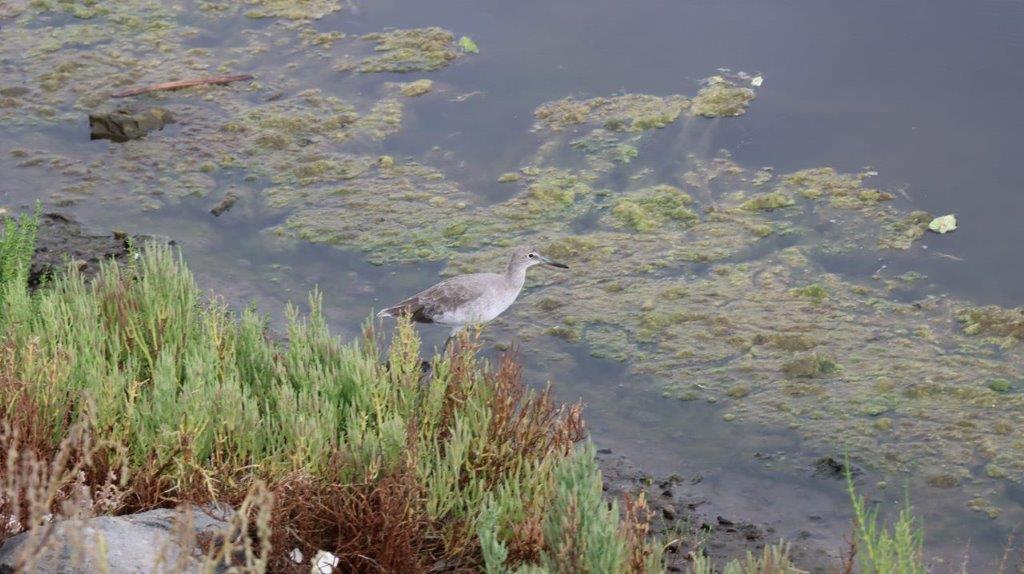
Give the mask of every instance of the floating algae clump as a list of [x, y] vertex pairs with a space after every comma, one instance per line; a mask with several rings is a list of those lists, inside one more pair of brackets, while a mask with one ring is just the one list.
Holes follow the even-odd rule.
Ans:
[[754, 99], [755, 94], [752, 89], [738, 86], [720, 76], [713, 76], [705, 81], [705, 85], [693, 99], [690, 111], [693, 115], [707, 117], [738, 116], [744, 114], [750, 101]]
[[570, 342], [579, 342], [581, 339], [581, 333], [579, 327], [565, 326], [560, 325], [552, 327], [547, 330], [547, 334], [558, 337]]
[[727, 395], [731, 398], [736, 399], [740, 399], [748, 396], [751, 391], [750, 387], [746, 385], [740, 384], [732, 387], [728, 390]]
[[589, 204], [581, 201], [592, 196], [591, 179], [585, 175], [566, 170], [549, 168], [538, 171], [527, 176], [528, 184], [525, 192], [494, 208], [493, 215], [503, 219], [518, 222], [517, 226], [522, 229], [529, 228], [541, 221], [559, 220], [566, 223], [568, 218], [580, 214]]
[[996, 337], [1003, 337], [1018, 341], [1024, 340], [1024, 307], [1009, 309], [996, 306], [967, 308], [959, 310], [956, 315], [962, 326], [965, 334], [972, 335], [979, 334]]
[[352, 135], [351, 127], [361, 118], [354, 106], [337, 98], [322, 95], [319, 91], [309, 90], [291, 98], [255, 108], [241, 110], [221, 127], [221, 131], [242, 141], [248, 153], [255, 156], [270, 155], [276, 150], [307, 148], [312, 141], [323, 138], [338, 142], [347, 141]]
[[567, 98], [542, 105], [535, 110], [535, 116], [541, 125], [550, 129], [559, 130], [578, 124], [587, 123], [599, 124], [609, 131], [639, 131], [663, 128], [676, 121], [682, 113], [687, 112], [692, 115], [710, 117], [741, 115], [755, 95], [752, 89], [737, 86], [718, 75], [705, 81], [705, 86], [692, 101], [684, 96], [674, 95], [664, 97], [642, 94], [628, 94], [612, 97], [599, 97], [581, 101], [573, 98]]
[[403, 85], [400, 90], [403, 95], [410, 97], [415, 97], [423, 95], [430, 92], [433, 87], [433, 81], [429, 79], [421, 79]]
[[381, 72], [405, 72], [438, 70], [448, 65], [458, 54], [452, 33], [437, 27], [406, 29], [367, 34], [361, 39], [377, 43], [375, 50], [378, 54], [365, 58], [357, 64], [355, 69], [362, 73]]
[[642, 232], [653, 230], [671, 222], [682, 223], [691, 222], [699, 218], [697, 214], [687, 206], [694, 202], [690, 196], [673, 186], [664, 184], [642, 189], [615, 201], [611, 213], [615, 226], [626, 227]]
[[908, 249], [914, 241], [922, 238], [927, 230], [932, 217], [927, 211], [914, 211], [888, 224], [885, 231], [878, 240], [879, 246], [896, 249]]
[[830, 168], [816, 168], [795, 172], [784, 177], [783, 182], [784, 186], [794, 190], [800, 195], [809, 199], [828, 198], [834, 207], [845, 208], [855, 208], [870, 204], [894, 199], [893, 195], [873, 189], [863, 187], [863, 177], [858, 174], [841, 174]]
[[458, 44], [461, 50], [466, 53], [476, 54], [479, 53], [479, 48], [473, 39], [467, 36], [462, 36], [459, 40]]
[[403, 115], [403, 105], [398, 99], [382, 99], [374, 104], [369, 113], [359, 118], [353, 125], [353, 131], [374, 139], [382, 139], [397, 132], [400, 126]]
[[839, 367], [834, 358], [828, 355], [819, 353], [814, 353], [801, 356], [782, 365], [782, 370], [785, 375], [792, 377], [802, 377], [806, 378], [815, 377], [832, 374], [838, 371]]
[[629, 164], [640, 155], [636, 145], [642, 136], [633, 132], [624, 137], [621, 133], [610, 131], [604, 128], [597, 128], [590, 131], [583, 137], [570, 142], [571, 148], [584, 152], [586, 161], [593, 171], [607, 173], [617, 166]]
[[970, 500], [966, 506], [973, 511], [986, 514], [989, 518], [994, 519], [999, 517], [1002, 510], [986, 499], [981, 497], [977, 497]]
[[[284, 227], [306, 240], [341, 245], [358, 246], [367, 252], [367, 258], [371, 263], [380, 264], [401, 261], [442, 259], [476, 227], [486, 225], [466, 215], [466, 203], [469, 199], [435, 170], [421, 165], [395, 163], [391, 167], [375, 170], [369, 167], [377, 163], [376, 157], [352, 158], [352, 162], [367, 166], [358, 176], [337, 184], [297, 187], [284, 185], [268, 190], [268, 200], [272, 206], [294, 208]], [[440, 218], [435, 225], [410, 226], [409, 221], [421, 221], [425, 211]], [[368, 216], [372, 216], [372, 224], [368, 224]]]
[[807, 351], [817, 346], [819, 342], [805, 335], [797, 334], [776, 333], [760, 339], [777, 348], [788, 351]]
[[749, 211], [768, 211], [792, 206], [796, 203], [793, 198], [779, 191], [764, 193], [755, 195], [740, 205], [740, 208]]
[[246, 4], [252, 6], [246, 13], [247, 17], [256, 19], [274, 17], [297, 20], [314, 19], [319, 19], [340, 9], [340, 2], [336, 0], [246, 0]]
[[817, 302], [821, 302], [828, 296], [828, 292], [826, 288], [819, 284], [815, 283], [798, 289], [794, 289], [791, 291], [794, 295], [811, 299]]
[[689, 105], [689, 100], [682, 96], [661, 97], [639, 94], [628, 94], [609, 98], [602, 97], [581, 101], [569, 98], [545, 104], [535, 109], [535, 116], [541, 125], [550, 129], [559, 130], [576, 124], [587, 123], [596, 123], [601, 124], [610, 131], [641, 131], [651, 129], [662, 128], [675, 121]]
[[369, 157], [354, 156], [325, 158], [316, 156], [310, 157], [298, 156], [290, 165], [289, 169], [279, 172], [272, 177], [273, 182], [279, 184], [296, 183], [300, 185], [307, 186], [320, 183], [335, 182], [356, 178], [364, 173], [380, 160]]
[[1008, 380], [999, 378], [1001, 379], [993, 379], [988, 382], [986, 386], [993, 391], [1000, 393], [1004, 393], [1008, 392], [1012, 390], [1012, 385]]

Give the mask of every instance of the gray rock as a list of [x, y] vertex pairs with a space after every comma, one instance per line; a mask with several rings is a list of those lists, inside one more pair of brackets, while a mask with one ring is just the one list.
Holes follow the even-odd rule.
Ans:
[[139, 138], [151, 131], [162, 129], [166, 124], [171, 123], [173, 119], [170, 112], [163, 108], [158, 107], [142, 110], [127, 108], [120, 108], [95, 111], [89, 115], [91, 134], [91, 139], [107, 139], [117, 142], [123, 142]]
[[[41, 557], [34, 562], [32, 572], [62, 574], [91, 574], [97, 572], [107, 572], [111, 574], [147, 574], [159, 572], [200, 572], [199, 549], [192, 549], [192, 556], [181, 556], [173, 530], [175, 518], [185, 514], [171, 509], [158, 509], [137, 514], [122, 516], [101, 516], [79, 521], [64, 521], [54, 523]], [[8, 539], [0, 548], [0, 574], [13, 574], [17, 565], [23, 563], [23, 554], [37, 545], [30, 541], [30, 533], [22, 533]], [[205, 533], [213, 534], [227, 530], [227, 522], [210, 513], [197, 509], [192, 512], [192, 528], [196, 534]], [[101, 565], [105, 557], [106, 569]]]

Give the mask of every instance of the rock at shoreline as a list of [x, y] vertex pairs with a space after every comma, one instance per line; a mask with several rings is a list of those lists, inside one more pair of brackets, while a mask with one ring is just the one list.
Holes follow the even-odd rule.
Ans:
[[[45, 549], [32, 568], [36, 572], [58, 572], [74, 574], [105, 571], [111, 574], [134, 574], [163, 571], [171, 568], [181, 572], [200, 572], [199, 550], [193, 550], [193, 556], [181, 556], [173, 532], [178, 520], [189, 520], [194, 534], [213, 534], [227, 530], [228, 522], [202, 511], [194, 511], [190, 518], [176, 510], [159, 509], [127, 516], [101, 516], [80, 521], [72, 520], [54, 523]], [[36, 547], [31, 533], [21, 533], [6, 540], [0, 548], [0, 573], [13, 572], [22, 559], [22, 554]]]
[[116, 231], [109, 235], [91, 235], [76, 221], [70, 217], [59, 213], [46, 213], [41, 215], [35, 253], [30, 267], [28, 282], [30, 288], [36, 288], [49, 277], [64, 270], [70, 260], [78, 263], [79, 271], [88, 277], [95, 275], [99, 270], [99, 262], [111, 258], [122, 260], [129, 256], [131, 244], [141, 247], [145, 237], [132, 237], [121, 231]]

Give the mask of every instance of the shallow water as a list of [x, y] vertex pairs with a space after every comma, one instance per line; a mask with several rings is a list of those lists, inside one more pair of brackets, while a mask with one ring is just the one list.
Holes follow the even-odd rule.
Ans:
[[[1017, 247], [1024, 238], [1024, 176], [1018, 165], [1024, 139], [1014, 112], [1024, 80], [1024, 6], [1012, 1], [956, 2], [765, 3], [748, 0], [626, 3], [602, 1], [479, 3], [454, 1], [352, 3], [312, 24], [315, 29], [356, 35], [385, 29], [439, 26], [474, 38], [482, 51], [439, 71], [407, 76], [333, 71], [331, 58], [305, 60], [286, 68], [298, 49], [293, 34], [267, 20], [230, 17], [211, 24], [187, 2], [176, 19], [199, 30], [183, 39], [181, 49], [207, 48], [214, 58], [233, 59], [289, 94], [312, 86], [352, 102], [361, 112], [380, 96], [382, 83], [428, 77], [435, 81], [434, 94], [405, 101], [400, 130], [347, 143], [351, 151], [427, 161], [483, 205], [500, 204], [517, 192], [497, 178], [530, 163], [548, 134], [531, 129], [537, 106], [571, 95], [582, 99], [619, 93], [694, 95], [703, 79], [723, 67], [765, 76], [747, 113], [740, 118], [688, 118], [644, 138], [631, 168], [666, 177], [679, 172], [679, 159], [690, 153], [707, 161], [724, 148], [745, 169], [772, 165], [779, 174], [824, 165], [850, 173], [876, 169], [870, 185], [890, 192], [905, 191], [895, 202], [900, 208], [957, 213], [962, 229], [949, 236], [928, 235], [909, 249], [820, 255], [819, 268], [864, 283], [878, 270], [891, 278], [911, 269], [928, 278], [891, 295], [908, 303], [930, 294], [948, 293], [960, 300], [1018, 306], [1024, 296], [1024, 273]], [[813, 460], [822, 455], [838, 455], [839, 437], [807, 436], [784, 425], [722, 420], [728, 406], [703, 400], [683, 402], [662, 397], [657, 375], [640, 375], [621, 363], [591, 358], [584, 344], [545, 339], [555, 353], [531, 353], [530, 336], [522, 344], [531, 383], [553, 380], [564, 400], [582, 399], [595, 440], [656, 474], [702, 475], [693, 496], [708, 498], [707, 513], [773, 522], [779, 535], [795, 539], [803, 529], [830, 547], [839, 548], [848, 529], [848, 507], [841, 481], [812, 477]], [[430, 284], [445, 267], [440, 263], [372, 265], [358, 252], [278, 236], [272, 232], [290, 213], [263, 200], [266, 180], [246, 181], [241, 171], [221, 170], [212, 175], [208, 193], [177, 199], [134, 197], [130, 181], [82, 199], [69, 208], [94, 227], [165, 235], [178, 240], [201, 283], [238, 306], [252, 300], [277, 313], [286, 300], [301, 302], [313, 285], [322, 288], [332, 327], [344, 336], [355, 336], [370, 311]], [[926, 468], [904, 473], [869, 468], [859, 481], [864, 492], [894, 508], [902, 500], [905, 483], [927, 526], [928, 552], [945, 563], [937, 571], [953, 569], [969, 546], [973, 571], [992, 571], [1010, 530], [1024, 518], [1022, 488], [1009, 481], [968, 479], [962, 487], [941, 491], [925, 484]], [[12, 149], [41, 149], [86, 163], [120, 157], [117, 143], [89, 142], [82, 112], [77, 118], [38, 125], [0, 124], [0, 207], [16, 208], [36, 198], [53, 201], [52, 191], [76, 177], [61, 171], [18, 168]], [[490, 341], [509, 341], [525, 320], [543, 332], [542, 318], [514, 311], [487, 334]], [[238, 53], [252, 39], [245, 30], [288, 40], [248, 59]], [[737, 259], [756, 262], [794, 240], [779, 235], [757, 245]], [[238, 206], [217, 219], [207, 213], [230, 185], [244, 192]], [[995, 520], [966, 507], [978, 495], [1003, 510]], [[215, 113], [220, 102], [172, 95], [162, 105], [187, 100], [203, 113]], [[682, 264], [663, 273], [694, 278], [708, 272], [709, 264]], [[626, 189], [633, 173], [619, 169], [607, 175], [611, 188]], [[73, 24], [66, 16], [52, 16], [33, 24], [45, 28]], [[150, 138], [180, 137], [187, 126], [174, 125]], [[427, 328], [428, 345], [440, 343], [445, 333]], [[66, 105], [57, 109], [73, 117], [76, 111]], [[816, 232], [827, 240], [827, 225]]]

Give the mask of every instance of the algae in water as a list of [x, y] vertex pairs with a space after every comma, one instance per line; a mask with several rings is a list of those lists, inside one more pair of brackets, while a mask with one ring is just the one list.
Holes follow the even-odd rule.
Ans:
[[362, 73], [385, 72], [396, 72], [433, 71], [443, 68], [458, 56], [452, 32], [436, 27], [405, 29], [362, 35], [363, 40], [376, 42], [375, 55], [366, 58], [357, 64], [355, 69]]

